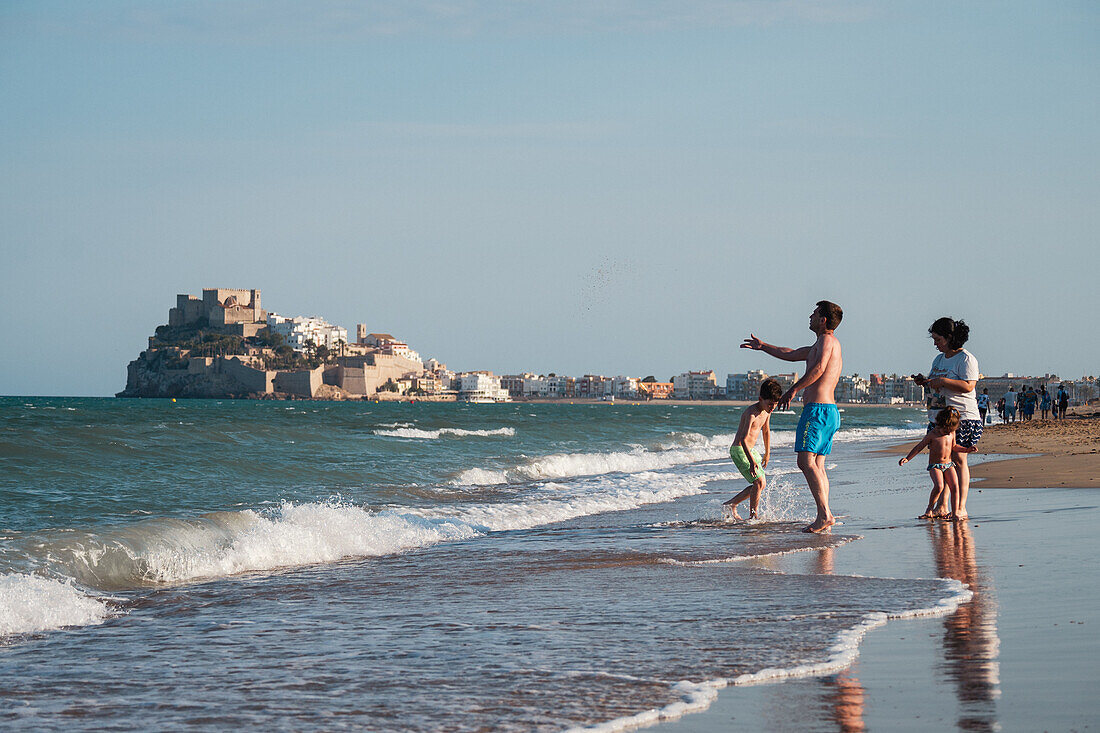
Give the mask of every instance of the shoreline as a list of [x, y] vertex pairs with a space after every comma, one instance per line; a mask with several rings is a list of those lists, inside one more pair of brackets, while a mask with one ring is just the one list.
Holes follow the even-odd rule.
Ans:
[[[931, 522], [909, 519], [914, 497], [906, 491], [874, 492], [872, 504], [856, 503], [841, 532], [859, 535], [859, 540], [834, 548], [756, 561], [762, 569], [792, 574], [943, 578], [964, 583], [974, 595], [943, 616], [892, 619], [868, 631], [844, 669], [765, 684], [721, 688], [705, 710], [658, 722], [657, 728], [672, 733], [716, 733], [727, 730], [831, 732], [835, 731], [963, 729], [986, 730], [1086, 730], [1100, 712], [1093, 690], [1100, 681], [1100, 668], [1093, 662], [1100, 645], [1095, 636], [1099, 592], [1081, 585], [1082, 553], [1100, 513], [1088, 489], [1036, 487], [985, 495], [981, 512], [966, 522]], [[891, 469], [888, 451], [871, 449], [865, 455], [882, 461], [884, 473]], [[1048, 598], [1064, 599], [1055, 605]]]

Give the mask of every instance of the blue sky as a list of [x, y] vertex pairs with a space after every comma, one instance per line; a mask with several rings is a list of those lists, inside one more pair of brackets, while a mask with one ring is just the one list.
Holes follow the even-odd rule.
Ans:
[[1100, 374], [1095, 281], [1100, 270], [1100, 6], [1090, 2], [476, 2], [8, 2], [0, 6], [0, 304], [10, 325], [0, 347], [0, 394], [111, 394], [125, 386], [125, 368], [180, 294], [210, 287], [261, 288], [266, 308], [394, 333], [457, 369], [669, 376], [687, 369], [783, 371], [784, 364], [735, 347], [749, 332], [785, 346], [807, 344], [806, 316], [819, 298], [835, 300], [847, 311], [840, 331], [848, 372], [926, 370], [934, 354], [925, 329], [941, 314], [967, 319], [983, 372]]

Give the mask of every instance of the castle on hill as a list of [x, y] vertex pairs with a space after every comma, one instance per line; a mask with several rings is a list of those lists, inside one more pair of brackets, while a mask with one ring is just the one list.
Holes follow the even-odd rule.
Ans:
[[355, 341], [349, 343], [347, 331], [316, 316], [283, 316], [263, 309], [260, 289], [206, 288], [200, 298], [189, 294], [177, 294], [176, 305], [169, 310], [168, 323], [157, 328], [147, 350], [128, 365], [127, 386], [118, 396], [149, 397], [238, 397], [257, 398], [290, 397], [333, 399], [391, 398], [406, 394], [443, 399], [508, 400], [508, 394], [482, 372], [467, 380], [432, 358], [426, 362], [408, 344], [387, 333], [368, 333], [366, 324], [357, 324]]

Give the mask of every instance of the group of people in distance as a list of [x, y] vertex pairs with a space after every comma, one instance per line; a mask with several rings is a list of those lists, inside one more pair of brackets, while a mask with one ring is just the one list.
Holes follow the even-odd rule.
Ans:
[[[1037, 393], [1033, 387], [1022, 387], [1020, 392], [1016, 392], [1014, 386], [1010, 386], [1008, 392], [996, 402], [997, 411], [1003, 423], [1016, 422], [1019, 413], [1021, 421], [1031, 421], [1037, 409], [1041, 412], [1041, 419], [1048, 419], [1048, 414], [1055, 419], [1064, 419], [1068, 408], [1069, 396], [1064, 386], [1059, 386], [1056, 396], [1047, 391], [1045, 385], [1041, 385]], [[982, 391], [988, 403], [987, 390]]]
[[[734, 519], [740, 519], [736, 506], [748, 498], [751, 519], [758, 516], [760, 497], [766, 486], [765, 470], [771, 456], [770, 418], [775, 409], [786, 409], [799, 391], [804, 391], [804, 404], [796, 431], [794, 447], [798, 463], [816, 505], [817, 517], [802, 531], [818, 533], [837, 523], [829, 505], [829, 482], [824, 458], [831, 453], [832, 441], [841, 421], [834, 394], [842, 369], [842, 348], [834, 333], [844, 316], [840, 305], [824, 300], [818, 302], [810, 317], [809, 328], [818, 337], [813, 345], [794, 349], [766, 343], [751, 333], [740, 348], [758, 350], [785, 361], [806, 361], [806, 372], [785, 392], [775, 379], [767, 379], [761, 384], [758, 401], [743, 412], [729, 455], [749, 485], [724, 504]], [[927, 390], [928, 428], [925, 436], [898, 464], [903, 465], [927, 447], [931, 456], [928, 467], [934, 487], [922, 518], [966, 519], [970, 475], [966, 456], [976, 451], [985, 420], [974, 392], [979, 374], [977, 359], [963, 347], [969, 336], [969, 326], [945, 316], [938, 319], [927, 329], [938, 352], [928, 375], [914, 374], [913, 379]], [[762, 456], [755, 446], [762, 436], [764, 449]]]

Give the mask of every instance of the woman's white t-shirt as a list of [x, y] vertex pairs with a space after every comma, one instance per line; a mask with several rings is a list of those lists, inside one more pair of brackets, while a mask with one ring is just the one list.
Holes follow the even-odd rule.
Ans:
[[[964, 348], [950, 358], [941, 353], [934, 360], [929, 375], [929, 379], [938, 378], [977, 382], [980, 376], [977, 359]], [[926, 401], [929, 422], [934, 422], [936, 414], [945, 407], [953, 407], [959, 411], [961, 420], [980, 420], [975, 391], [962, 393], [949, 389], [944, 389], [939, 392], [929, 394]]]

